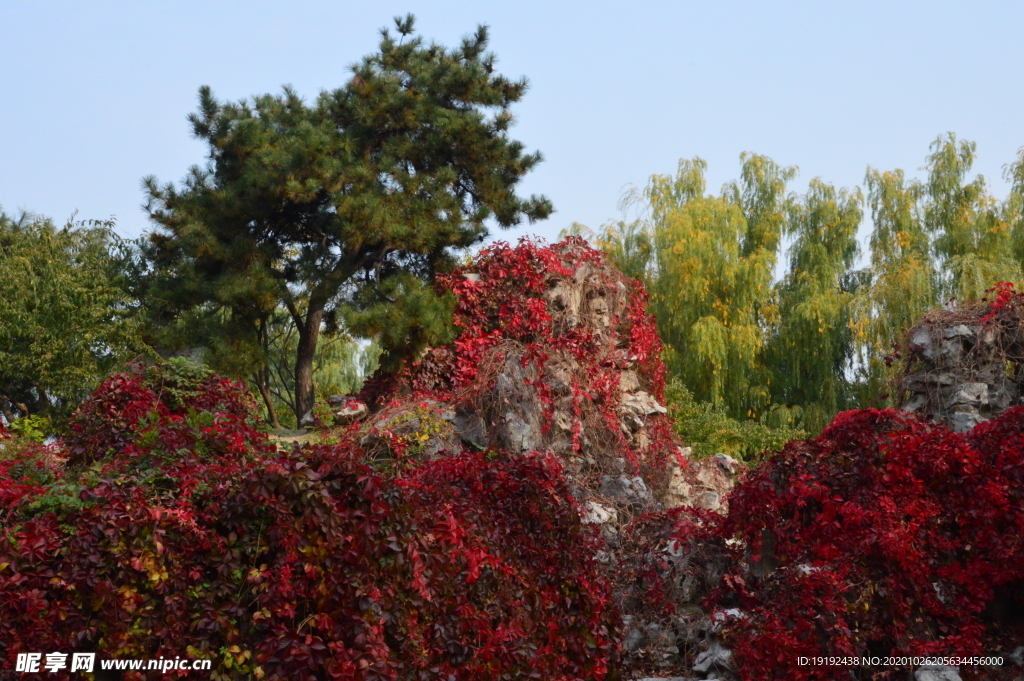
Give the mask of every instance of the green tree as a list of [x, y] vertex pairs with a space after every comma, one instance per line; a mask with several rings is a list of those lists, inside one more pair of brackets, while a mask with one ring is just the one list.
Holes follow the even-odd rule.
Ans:
[[987, 190], [983, 175], [967, 181], [975, 158], [976, 143], [958, 139], [952, 132], [933, 141], [928, 161], [927, 197], [924, 210], [925, 224], [932, 236], [941, 276], [941, 289], [944, 296], [963, 300], [978, 299], [999, 280], [1021, 284], [1021, 265], [1014, 257], [1011, 229], [998, 202]]
[[852, 270], [858, 251], [856, 236], [862, 215], [860, 190], [839, 190], [815, 178], [803, 198], [790, 204], [787, 231], [794, 239], [789, 251], [790, 269], [779, 285], [779, 321], [773, 332], [766, 362], [771, 373], [773, 399], [776, 403], [802, 407], [807, 429], [814, 433], [826, 424], [837, 411], [851, 404], [851, 391], [846, 377], [853, 355], [850, 306], [859, 281]]
[[1003, 218], [1006, 224], [1010, 225], [1013, 255], [1017, 262], [1024, 266], [1024, 147], [1018, 151], [1016, 160], [1004, 166], [1004, 177], [1011, 185], [1010, 192], [1003, 206]]
[[294, 365], [295, 409], [299, 420], [314, 407], [313, 365], [321, 329], [344, 325], [352, 334], [379, 339], [389, 367], [425, 344], [444, 342], [451, 336], [451, 298], [438, 295], [430, 284], [435, 273], [453, 265], [454, 251], [482, 242], [489, 218], [502, 228], [547, 217], [553, 209], [545, 197], [520, 198], [513, 192], [520, 179], [542, 159], [507, 136], [513, 118], [508, 108], [526, 92], [526, 80], [512, 81], [496, 73], [485, 26], [452, 50], [414, 36], [412, 16], [397, 21], [399, 38], [383, 30], [378, 50], [353, 68], [353, 78], [343, 87], [322, 94], [309, 106], [291, 90], [238, 103], [218, 103], [207, 87], [200, 90], [200, 110], [190, 117], [195, 136], [209, 145], [209, 163], [193, 168], [181, 188], [145, 179], [150, 215], [159, 227], [147, 252], [155, 270], [150, 294], [164, 323], [197, 306], [225, 311], [232, 339], [252, 350], [238, 356], [261, 356], [259, 330], [281, 304], [297, 328]]
[[127, 292], [121, 272], [120, 241], [111, 229], [112, 222], [85, 222], [58, 228], [48, 219], [27, 214], [12, 217], [0, 211], [0, 412], [8, 422], [24, 416], [64, 417], [112, 370], [146, 348], [142, 342], [136, 305]]
[[922, 200], [926, 189], [920, 182], [906, 179], [902, 170], [882, 172], [869, 167], [865, 179], [873, 227], [870, 239], [870, 286], [863, 287], [854, 302], [853, 329], [861, 382], [859, 402], [863, 405], [892, 403], [887, 398], [879, 400], [880, 396], [890, 393], [900, 365], [884, 361], [905, 333], [928, 311], [939, 304], [938, 277], [931, 251], [931, 241], [924, 223]]
[[[365, 378], [376, 369], [379, 349], [375, 343], [362, 344], [347, 337], [344, 333], [336, 332], [322, 337], [317, 347], [312, 370], [316, 395], [323, 403], [329, 395], [355, 393], [360, 389]], [[267, 394], [263, 395], [268, 411], [268, 420], [276, 427], [282, 427], [277, 415], [282, 407], [293, 413], [296, 411], [296, 389], [292, 370], [298, 339], [298, 330], [290, 315], [282, 310], [271, 317], [266, 327], [265, 363], [262, 370], [266, 372], [266, 377], [260, 377], [256, 387], [266, 386]]]
[[705, 195], [704, 160], [681, 161], [676, 177], [654, 176], [645, 192], [654, 244], [652, 304], [666, 348], [665, 355], [670, 374], [677, 376], [697, 399], [725, 409], [734, 418], [749, 418], [768, 406], [768, 394], [761, 362], [766, 327], [775, 316], [775, 296], [772, 283], [784, 215], [786, 182], [796, 173], [794, 168], [781, 168], [765, 157], [745, 153], [740, 181], [727, 185], [720, 197]]
[[651, 278], [654, 255], [654, 243], [649, 227], [642, 219], [622, 220], [608, 223], [602, 226], [600, 234], [595, 238], [595, 246], [603, 251], [617, 268], [629, 277], [640, 281], [649, 286]]
[[735, 419], [727, 415], [722, 407], [717, 407], [707, 402], [698, 402], [689, 391], [676, 379], [672, 379], [666, 387], [665, 395], [674, 430], [697, 458], [706, 458], [720, 452], [725, 453], [751, 463], [756, 463], [784, 447], [788, 440], [806, 438], [807, 433], [793, 426], [785, 409], [770, 409], [756, 418]]

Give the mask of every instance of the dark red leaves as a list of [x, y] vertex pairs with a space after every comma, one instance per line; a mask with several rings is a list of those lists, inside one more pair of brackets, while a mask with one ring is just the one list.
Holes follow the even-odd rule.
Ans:
[[141, 366], [108, 379], [76, 415], [71, 443], [79, 463], [97, 462], [102, 471], [54, 487], [60, 468], [44, 465], [41, 452], [25, 449], [16, 460], [0, 462], [0, 667], [12, 666], [18, 652], [98, 650], [100, 657], [210, 657], [219, 675], [273, 679], [481, 679], [488, 678], [603, 679], [613, 656], [615, 620], [608, 584], [594, 560], [593, 534], [581, 524], [557, 465], [549, 459], [476, 453], [405, 467], [401, 479], [371, 469], [351, 432], [337, 445], [279, 451], [254, 427], [250, 401], [242, 386], [211, 375], [177, 390], [178, 398], [169, 402]]

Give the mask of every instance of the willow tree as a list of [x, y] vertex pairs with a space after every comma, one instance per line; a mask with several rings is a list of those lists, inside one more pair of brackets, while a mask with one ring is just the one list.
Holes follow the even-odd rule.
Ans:
[[803, 406], [805, 423], [812, 432], [825, 425], [837, 411], [851, 403], [851, 392], [846, 377], [853, 355], [850, 321], [850, 308], [855, 289], [861, 282], [852, 269], [858, 252], [856, 234], [862, 215], [860, 190], [838, 190], [818, 179], [813, 179], [805, 196], [789, 205], [787, 232], [794, 238], [789, 251], [789, 271], [779, 285], [779, 321], [773, 331], [766, 362], [772, 374], [772, 392], [775, 403]]
[[934, 238], [934, 249], [939, 263], [943, 296], [966, 300], [979, 298], [998, 281], [1021, 282], [1021, 265], [1013, 256], [1013, 242], [1010, 225], [1004, 218], [1004, 212], [998, 202], [987, 190], [983, 176], [978, 176], [968, 181], [975, 155], [976, 143], [958, 139], [952, 132], [937, 138], [930, 146], [932, 153], [928, 156], [925, 210], [925, 225]]
[[208, 164], [193, 168], [181, 188], [146, 179], [150, 216], [158, 225], [149, 253], [156, 273], [151, 299], [162, 303], [169, 318], [197, 307], [227, 310], [232, 323], [225, 327], [241, 345], [259, 349], [258, 329], [282, 305], [297, 327], [294, 362], [295, 408], [299, 422], [313, 409], [313, 365], [321, 330], [342, 325], [357, 335], [379, 338], [391, 366], [422, 346], [450, 339], [452, 299], [437, 293], [430, 283], [437, 272], [453, 266], [455, 252], [483, 241], [488, 219], [503, 228], [546, 217], [553, 209], [545, 197], [519, 198], [514, 191], [521, 178], [542, 159], [507, 136], [513, 118], [509, 109], [527, 91], [526, 79], [512, 81], [496, 73], [485, 26], [452, 50], [414, 36], [412, 16], [397, 21], [400, 40], [383, 30], [378, 52], [363, 59], [345, 86], [322, 94], [309, 106], [291, 90], [234, 103], [216, 101], [208, 88], [201, 88], [199, 111], [190, 117], [193, 133], [208, 146]]
[[929, 310], [938, 304], [938, 275], [931, 252], [931, 240], [925, 227], [922, 200], [926, 189], [920, 182], [906, 179], [902, 170], [879, 171], [869, 167], [866, 174], [867, 198], [873, 226], [870, 238], [870, 286], [863, 289], [856, 298], [852, 320], [862, 394], [860, 400], [862, 404], [886, 402], [891, 389], [898, 365], [886, 360], [902, 336]]
[[600, 232], [593, 239], [595, 246], [604, 252], [611, 262], [621, 271], [629, 277], [640, 281], [649, 287], [654, 263], [654, 243], [649, 224], [642, 219], [612, 221], [603, 225]]
[[697, 399], [723, 407], [734, 417], [750, 417], [769, 403], [766, 379], [761, 363], [766, 321], [774, 317], [773, 273], [784, 214], [785, 183], [796, 171], [779, 167], [764, 157], [744, 154], [741, 180], [726, 187], [721, 197], [705, 195], [705, 163], [702, 159], [681, 160], [676, 177], [653, 176], [645, 193], [654, 247], [654, 261], [651, 289], [653, 306], [665, 346], [665, 357], [670, 373], [678, 377]]
[[1006, 223], [1010, 225], [1014, 259], [1024, 267], [1024, 147], [1017, 152], [1016, 160], [1004, 166], [1006, 180], [1011, 184], [1010, 192], [1003, 206], [1003, 217]]

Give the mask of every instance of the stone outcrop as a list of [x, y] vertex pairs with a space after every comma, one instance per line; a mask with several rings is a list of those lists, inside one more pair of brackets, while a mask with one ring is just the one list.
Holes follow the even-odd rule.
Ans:
[[[688, 673], [693, 678], [732, 678], [731, 654], [715, 637], [716, 625], [700, 605], [721, 575], [717, 568], [696, 564], [704, 559], [686, 547], [649, 547], [643, 551], [624, 546], [623, 530], [643, 514], [682, 505], [723, 512], [727, 495], [743, 466], [724, 454], [699, 462], [674, 437], [665, 405], [660, 400], [663, 370], [656, 331], [632, 282], [584, 245], [569, 241], [551, 248], [559, 263], [546, 260], [543, 287], [529, 294], [544, 307], [548, 318], [539, 343], [532, 338], [483, 339], [489, 347], [468, 371], [473, 380], [461, 383], [455, 346], [427, 350], [420, 360], [382, 389], [381, 377], [373, 379], [358, 400], [340, 396], [331, 399], [338, 426], [358, 427], [365, 452], [377, 459], [400, 456], [430, 458], [492, 448], [516, 453], [547, 452], [559, 459], [570, 482], [584, 523], [596, 526], [607, 547], [595, 558], [606, 566], [612, 580], [654, 557], [648, 551], [666, 551], [685, 607], [671, 622], [637, 607], [630, 585], [623, 583], [618, 591], [625, 617], [624, 647], [630, 669]], [[495, 283], [485, 263], [476, 271], [460, 273], [455, 289], [472, 297]], [[505, 320], [476, 318], [476, 323], [493, 327]], [[520, 295], [516, 289], [505, 289], [505, 295]]]
[[901, 386], [906, 395], [902, 408], [934, 421], [944, 423], [956, 432], [966, 432], [979, 423], [993, 418], [1010, 407], [1021, 403], [1021, 375], [1012, 355], [1019, 351], [1021, 338], [1014, 338], [1000, 325], [994, 322], [980, 323], [980, 313], [973, 319], [963, 314], [953, 316], [942, 311], [931, 313], [907, 335], [908, 373], [902, 380]]
[[691, 447], [678, 447], [680, 461], [674, 462], [665, 499], [666, 507], [689, 506], [725, 513], [727, 509], [726, 497], [733, 487], [743, 467], [742, 463], [724, 453], [720, 453], [708, 459], [696, 461], [691, 458]]

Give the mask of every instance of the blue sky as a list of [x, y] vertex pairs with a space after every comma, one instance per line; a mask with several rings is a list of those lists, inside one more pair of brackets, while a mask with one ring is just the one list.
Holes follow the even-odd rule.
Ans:
[[802, 192], [813, 176], [844, 186], [861, 185], [867, 165], [919, 174], [932, 139], [948, 130], [978, 143], [977, 171], [984, 174], [998, 197], [1006, 192], [1001, 170], [1024, 144], [1024, 2], [536, 2], [337, 2], [177, 1], [89, 2], [5, 0], [0, 5], [3, 48], [0, 57], [0, 205], [9, 212], [24, 208], [63, 221], [76, 209], [80, 218], [116, 217], [120, 233], [134, 237], [149, 227], [141, 208], [140, 178], [151, 173], [163, 181], [181, 179], [189, 165], [203, 161], [203, 147], [191, 138], [185, 116], [195, 109], [197, 87], [208, 83], [220, 98], [238, 99], [292, 85], [307, 98], [345, 83], [349, 66], [376, 48], [378, 28], [392, 25], [392, 16], [413, 12], [423, 35], [450, 46], [480, 23], [489, 23], [499, 71], [511, 77], [528, 76], [532, 88], [514, 111], [518, 121], [512, 134], [547, 160], [523, 182], [522, 192], [549, 195], [557, 211], [549, 221], [496, 235], [510, 240], [527, 231], [551, 239], [573, 220], [595, 227], [618, 216], [617, 202], [625, 186], [644, 183], [652, 173], [673, 173], [679, 158], [700, 156], [708, 161], [711, 192], [738, 174], [740, 152], [752, 150], [801, 169], [791, 189]]

